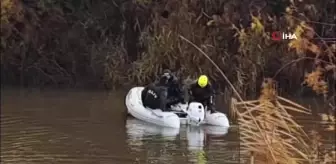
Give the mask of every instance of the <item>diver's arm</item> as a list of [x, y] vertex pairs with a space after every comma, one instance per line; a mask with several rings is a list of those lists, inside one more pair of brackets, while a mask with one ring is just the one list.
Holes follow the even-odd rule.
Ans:
[[189, 79], [184, 80], [183, 90], [185, 102], [186, 102], [188, 103], [191, 99], [192, 94], [191, 91], [192, 88], [195, 83], [195, 81], [188, 78]]
[[184, 104], [187, 102], [186, 99], [186, 97], [183, 91], [183, 90], [182, 86], [179, 86], [178, 97], [178, 101]]
[[215, 104], [215, 99], [214, 101], [215, 97], [215, 93], [216, 94], [214, 89], [211, 84], [208, 86], [208, 92], [209, 102], [210, 104], [208, 105], [213, 104]]
[[182, 98], [178, 97], [173, 97], [167, 100], [167, 104], [172, 105], [174, 105], [183, 101]]
[[174, 104], [178, 103], [180, 102], [185, 103], [185, 97], [183, 87], [181, 84], [176, 81], [176, 84], [175, 82], [173, 89], [174, 87], [174, 98], [171, 103]]
[[160, 108], [162, 111], [166, 111], [167, 109], [166, 105], [167, 103], [167, 90], [165, 89], [161, 89], [160, 94]]
[[211, 96], [213, 97], [215, 95], [215, 91], [211, 84], [209, 84], [206, 89], [206, 95], [204, 96], [208, 97], [212, 97]]
[[183, 89], [183, 93], [182, 93], [185, 100], [185, 102], [189, 102], [190, 98], [190, 92], [189, 94], [190, 90], [190, 85], [184, 85], [182, 91]]

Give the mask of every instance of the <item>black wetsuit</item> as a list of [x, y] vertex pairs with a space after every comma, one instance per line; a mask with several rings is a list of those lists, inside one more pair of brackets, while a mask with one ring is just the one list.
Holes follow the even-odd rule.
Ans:
[[170, 111], [171, 104], [172, 105], [174, 105], [180, 102], [184, 102], [184, 96], [182, 91], [181, 86], [178, 82], [177, 78], [172, 74], [169, 72], [168, 74], [164, 74], [157, 83], [154, 83], [148, 86], [143, 90], [142, 95], [142, 100], [145, 107], [148, 107], [152, 109], [160, 109], [164, 111]]
[[208, 84], [206, 87], [202, 88], [196, 82], [191, 84], [187, 87], [187, 91], [190, 97], [189, 100], [189, 102], [194, 101], [202, 103], [206, 108], [207, 106], [207, 110], [210, 110], [211, 112], [215, 112], [215, 103], [213, 99], [215, 94], [214, 90], [211, 85], [212, 84]]
[[183, 93], [182, 86], [178, 81], [176, 78], [175, 76], [172, 82], [171, 81], [168, 87], [168, 100], [167, 105], [168, 109], [171, 105], [174, 105], [181, 102], [184, 103], [185, 103], [184, 95]]
[[166, 107], [167, 101], [167, 96], [168, 94], [167, 87], [153, 84], [151, 84], [144, 88], [141, 95], [142, 101], [144, 106], [153, 109], [160, 109], [164, 111], [167, 111], [167, 105]]

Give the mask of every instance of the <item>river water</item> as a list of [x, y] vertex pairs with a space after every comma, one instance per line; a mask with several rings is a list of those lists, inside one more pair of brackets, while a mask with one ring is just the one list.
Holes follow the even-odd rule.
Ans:
[[124, 98], [126, 92], [77, 91], [33, 90], [35, 89], [23, 90], [4, 89], [1, 93], [1, 163], [8, 164], [30, 164], [49, 163], [66, 164], [70, 163], [81, 164], [108, 164], [165, 163], [193, 163], [230, 164], [239, 163], [239, 151], [238, 128], [234, 125], [229, 130], [207, 126], [195, 128], [183, 127], [179, 130], [155, 126], [126, 116], [125, 111]]
[[112, 164], [154, 163], [203, 163], [207, 161], [211, 163], [238, 163], [238, 141], [237, 132], [234, 127], [229, 130], [221, 128], [207, 127], [195, 128], [183, 127], [179, 130], [160, 127], [142, 122], [125, 115], [126, 108], [124, 104], [124, 97], [126, 93], [118, 92], [72, 91], [3, 90], [1, 94], [1, 162], [5, 164], [56, 163], [69, 163], [84, 164], [88, 163], [101, 164], [107, 163]]

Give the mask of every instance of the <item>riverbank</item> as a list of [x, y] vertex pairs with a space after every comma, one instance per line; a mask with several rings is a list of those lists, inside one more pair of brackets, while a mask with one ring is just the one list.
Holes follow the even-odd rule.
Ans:
[[[288, 93], [295, 93], [299, 89], [307, 74], [322, 78], [318, 80], [307, 81], [310, 86], [322, 94], [326, 92], [323, 86], [328, 86], [330, 91], [334, 91], [334, 78], [335, 49], [330, 41], [322, 39], [335, 36], [329, 31], [335, 28], [331, 16], [335, 11], [330, 6], [329, 2], [318, 2], [311, 4], [304, 2], [286, 3], [281, 1], [272, 3], [263, 2], [247, 6], [240, 2], [227, 0], [209, 1], [131, 1], [127, 2], [119, 1], [108, 2], [104, 1], [86, 1], [52, 2], [48, 3], [12, 0], [8, 0], [2, 4], [1, 35], [1, 84], [30, 86], [90, 87], [95, 88], [115, 88], [123, 86], [142, 85], [149, 83], [165, 68], [170, 68], [183, 78], [189, 76], [194, 77], [202, 73], [207, 74], [224, 91], [232, 90], [215, 67], [199, 50], [204, 52], [209, 58], [215, 62], [237, 89], [241, 95], [258, 95], [264, 78], [269, 77], [274, 78], [278, 83], [279, 88]], [[294, 33], [299, 37], [297, 41], [271, 41], [270, 34], [274, 30]], [[308, 14], [304, 17], [299, 15], [312, 10], [316, 15]], [[316, 8], [305, 8], [312, 4]], [[316, 21], [327, 22], [321, 24]]]

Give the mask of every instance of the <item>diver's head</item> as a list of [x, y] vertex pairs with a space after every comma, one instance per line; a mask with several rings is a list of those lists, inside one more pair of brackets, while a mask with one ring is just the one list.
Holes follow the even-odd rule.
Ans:
[[208, 77], [206, 75], [203, 75], [199, 76], [199, 77], [197, 81], [197, 84], [202, 88], [206, 87], [208, 84]]
[[163, 72], [163, 73], [160, 78], [160, 84], [163, 85], [168, 85], [171, 79], [172, 79], [172, 75], [170, 70], [169, 69], [165, 69]]

